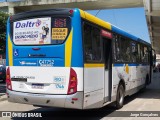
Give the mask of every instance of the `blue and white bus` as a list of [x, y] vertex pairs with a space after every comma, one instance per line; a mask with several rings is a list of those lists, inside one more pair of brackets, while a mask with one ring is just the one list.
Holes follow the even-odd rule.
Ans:
[[9, 17], [7, 24], [7, 45], [6, 54], [7, 58], [6, 79], [8, 100], [12, 102], [35, 105], [38, 106], [47, 106], [80, 109], [85, 109], [100, 108], [114, 101], [117, 108], [121, 108], [123, 105], [124, 97], [135, 93], [151, 82], [153, 59], [153, 52], [150, 44], [98, 18], [82, 10], [76, 8], [74, 9], [54, 9], [34, 11], [19, 13]]

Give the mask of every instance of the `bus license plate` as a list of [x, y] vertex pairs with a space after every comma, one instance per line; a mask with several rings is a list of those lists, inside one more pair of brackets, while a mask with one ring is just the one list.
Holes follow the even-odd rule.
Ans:
[[32, 88], [35, 89], [43, 89], [44, 88], [44, 84], [32, 84]]

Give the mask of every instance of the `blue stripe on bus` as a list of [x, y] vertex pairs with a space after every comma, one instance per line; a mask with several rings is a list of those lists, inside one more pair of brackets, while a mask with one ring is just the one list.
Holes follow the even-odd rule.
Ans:
[[[14, 60], [13, 59], [14, 65], [15, 66], [42, 66], [39, 63], [40, 60], [43, 60], [44, 64], [44, 66], [46, 65], [50, 66], [51, 62], [55, 62], [54, 63], [53, 67], [54, 66], [64, 67], [64, 54], [61, 53], [64, 53], [64, 44], [59, 44], [61, 45], [52, 45], [36, 46], [15, 46], [13, 47], [13, 51], [17, 50], [19, 55], [17, 56], [13, 56]], [[47, 56], [43, 57], [38, 57], [40, 58], [35, 57], [31, 57], [27, 56], [30, 54], [43, 54]], [[35, 47], [40, 48], [40, 50], [36, 51], [31, 48], [37, 48]]]
[[142, 43], [147, 45], [151, 47], [151, 44], [139, 38], [138, 41], [140, 41]]
[[115, 66], [124, 66], [126, 64], [112, 64]]
[[74, 14], [72, 18], [73, 23], [72, 21], [72, 26], [74, 30], [73, 33], [72, 50], [71, 67], [83, 67], [83, 52], [82, 37], [82, 31], [81, 24], [82, 26], [81, 21], [80, 13], [79, 9], [76, 9], [74, 10]]
[[137, 41], [138, 39], [138, 38], [120, 29], [112, 25], [111, 24], [112, 28], [112, 31], [122, 35], [126, 37], [130, 38]]
[[7, 21], [7, 25], [6, 38], [6, 59], [7, 57], [6, 62], [6, 66], [9, 66], [9, 64], [8, 57], [9, 59], [8, 52], [8, 37], [10, 29], [10, 21], [9, 23], [10, 18], [10, 16]]
[[[132, 64], [128, 64], [128, 66], [148, 66], [148, 64], [142, 64], [134, 63], [130, 63]], [[118, 67], [125, 66], [127, 64], [121, 64], [115, 63], [117, 64], [113, 64], [113, 66]]]
[[[52, 45], [36, 46], [13, 46], [13, 53], [15, 50], [18, 51], [18, 56], [13, 55], [13, 62], [14, 66], [41, 66], [38, 63], [39, 60], [46, 60], [45, 63], [46, 65], [49, 64], [50, 60], [53, 60], [54, 61], [54, 65], [53, 66], [65, 67], [64, 66], [64, 55], [62, 54], [64, 51], [64, 44], [59, 44], [61, 45]], [[38, 57], [40, 58], [34, 57], [29, 57], [29, 54], [43, 54], [47, 56], [43, 57]], [[35, 47], [40, 48], [40, 50], [36, 51], [31, 48], [37, 48]], [[36, 63], [32, 61], [36, 61], [34, 60], [38, 61]], [[25, 64], [20, 64], [20, 62], [24, 63]]]

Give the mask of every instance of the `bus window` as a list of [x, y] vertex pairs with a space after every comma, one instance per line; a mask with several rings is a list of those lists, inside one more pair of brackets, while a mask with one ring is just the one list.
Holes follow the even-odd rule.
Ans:
[[144, 46], [140, 45], [140, 50], [141, 62], [145, 62], [143, 60], [144, 55], [143, 51], [144, 53], [143, 47]]
[[11, 26], [13, 26], [12, 31], [13, 31], [12, 35], [13, 37], [13, 41], [15, 45], [35, 45], [52, 44], [60, 44], [64, 42], [70, 31], [71, 26], [70, 22], [70, 18], [68, 17], [38, 17], [40, 18], [36, 18], [14, 21]]
[[146, 63], [148, 62], [148, 52], [147, 47], [146, 47], [143, 45], [141, 45], [141, 62]]
[[102, 54], [101, 50], [102, 52], [101, 48], [100, 35], [100, 30], [96, 28], [94, 28], [91, 26], [87, 24], [84, 24], [84, 40], [85, 56], [85, 61], [101, 61], [102, 56], [101, 52]]
[[84, 41], [85, 55], [85, 59], [86, 61], [91, 60], [93, 59], [92, 50], [92, 38], [91, 33], [92, 27], [86, 24], [84, 24]]
[[140, 49], [140, 44], [138, 44], [138, 58], [137, 62], [141, 62], [141, 58]]
[[122, 58], [123, 62], [130, 62], [130, 41], [129, 40], [122, 37], [121, 38], [121, 50]]
[[148, 63], [149, 59], [148, 61], [148, 51], [147, 47], [144, 47], [143, 51], [144, 50], [143, 54], [144, 52], [143, 61], [146, 63]]
[[100, 61], [101, 59], [101, 55], [102, 57], [101, 52], [101, 44], [100, 40], [101, 42], [100, 37], [100, 30], [96, 28], [91, 29], [93, 30], [92, 38], [93, 40], [92, 48], [94, 56], [94, 60]]
[[131, 47], [132, 49], [131, 50], [132, 62], [140, 62], [140, 48], [139, 44], [136, 43], [138, 42], [133, 42], [132, 40]]
[[135, 42], [132, 42], [131, 45], [131, 49], [132, 47], [131, 51], [132, 55], [131, 54], [132, 58], [132, 62], [136, 62], [137, 60], [137, 46]]
[[113, 45], [113, 50], [114, 56], [113, 54], [115, 62], [121, 62], [121, 58], [120, 55], [121, 57], [120, 52], [120, 43], [119, 36], [114, 34], [113, 37], [114, 40]]

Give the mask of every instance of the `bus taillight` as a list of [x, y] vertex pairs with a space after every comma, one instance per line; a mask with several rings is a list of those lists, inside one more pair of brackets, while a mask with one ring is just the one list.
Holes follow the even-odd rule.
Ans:
[[12, 90], [12, 87], [10, 75], [10, 68], [8, 66], [6, 73], [6, 83], [7, 89]]
[[72, 15], [74, 11], [75, 10], [70, 9], [72, 10], [69, 10], [70, 15]]
[[67, 94], [73, 94], [77, 92], [77, 75], [75, 71], [71, 68], [70, 71], [70, 76], [69, 83], [68, 90]]

